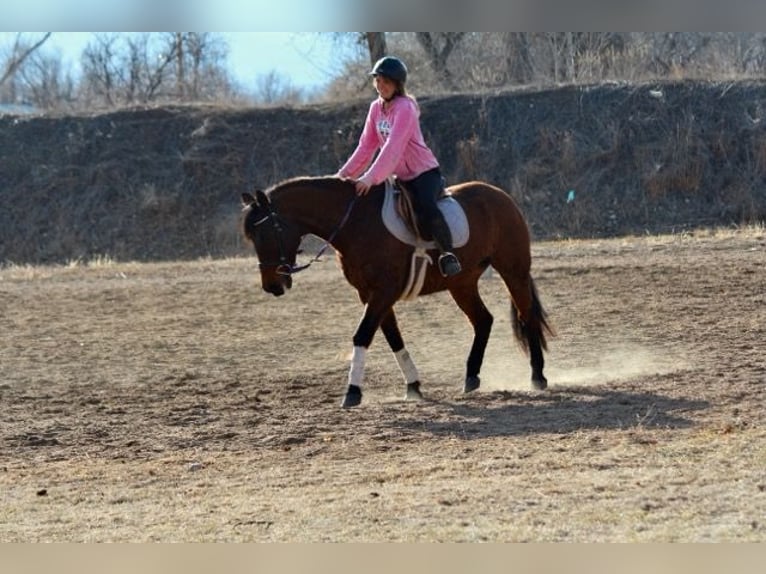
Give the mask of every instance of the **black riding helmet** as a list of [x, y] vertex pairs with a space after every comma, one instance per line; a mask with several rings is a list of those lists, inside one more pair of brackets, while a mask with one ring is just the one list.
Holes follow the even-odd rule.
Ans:
[[377, 61], [369, 75], [374, 76], [380, 75], [403, 84], [406, 82], [407, 74], [407, 69], [404, 63], [396, 57], [386, 56]]

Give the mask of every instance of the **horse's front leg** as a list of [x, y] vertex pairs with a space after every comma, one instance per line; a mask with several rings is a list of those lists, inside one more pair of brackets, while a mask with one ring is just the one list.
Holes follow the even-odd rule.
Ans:
[[405, 347], [397, 322], [395, 313], [393, 307], [384, 317], [380, 326], [392, 352], [393, 352], [406, 383], [406, 390], [405, 399], [412, 400], [418, 400], [423, 398], [420, 388], [420, 383], [417, 369], [408, 352]]
[[362, 395], [362, 389], [367, 351], [371, 344], [375, 333], [387, 313], [391, 310], [396, 297], [376, 297], [372, 296], [367, 302], [363, 316], [353, 337], [353, 349], [348, 378], [348, 385], [341, 406], [347, 408], [357, 406], [361, 403]]

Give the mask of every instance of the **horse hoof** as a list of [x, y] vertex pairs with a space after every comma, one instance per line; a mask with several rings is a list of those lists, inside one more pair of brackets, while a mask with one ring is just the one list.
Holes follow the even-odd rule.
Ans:
[[415, 381], [415, 382], [407, 384], [405, 399], [408, 400], [422, 400], [423, 398], [422, 392], [420, 390], [420, 381]]
[[360, 387], [353, 385], [349, 385], [345, 395], [341, 404], [341, 408], [349, 408], [358, 406], [361, 402], [362, 397], [362, 393]]
[[545, 390], [547, 387], [547, 379], [542, 375], [538, 377], [532, 377], [531, 382], [532, 382], [532, 386], [534, 390]]
[[474, 391], [478, 389], [480, 385], [480, 378], [477, 376], [468, 376], [465, 380], [463, 392], [468, 393]]

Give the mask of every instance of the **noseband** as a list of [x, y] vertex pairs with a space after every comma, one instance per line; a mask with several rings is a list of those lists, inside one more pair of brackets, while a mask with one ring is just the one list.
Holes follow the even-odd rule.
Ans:
[[337, 235], [348, 219], [358, 196], [355, 195], [350, 202], [342, 219], [338, 225], [333, 231], [315, 256], [307, 264], [296, 266], [290, 263], [287, 258], [285, 253], [283, 237], [283, 228], [279, 221], [279, 216], [270, 204], [268, 207], [268, 213], [253, 224], [254, 228], [268, 221], [271, 221], [276, 234], [279, 251], [279, 258], [278, 262], [258, 262], [259, 269], [274, 267], [276, 268], [276, 273], [280, 275], [291, 275], [306, 269], [319, 260], [321, 256]]

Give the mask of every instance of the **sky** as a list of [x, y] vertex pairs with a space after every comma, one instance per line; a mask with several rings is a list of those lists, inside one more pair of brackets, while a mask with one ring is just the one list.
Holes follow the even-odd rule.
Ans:
[[[230, 70], [238, 82], [245, 88], [253, 88], [258, 77], [275, 71], [297, 88], [310, 88], [322, 86], [330, 80], [333, 71], [337, 72], [336, 58], [337, 46], [330, 35], [307, 32], [216, 32], [226, 40], [230, 50], [228, 60]], [[77, 69], [80, 55], [85, 47], [93, 38], [93, 32], [54, 32], [46, 44], [47, 48], [60, 50], [63, 59]], [[39, 37], [39, 33], [26, 33], [30, 39]], [[10, 33], [2, 33], [3, 37]]]
[[[231, 72], [238, 83], [245, 89], [253, 89], [259, 76], [265, 76], [274, 70], [294, 87], [309, 89], [321, 87], [330, 81], [339, 68], [337, 61], [338, 45], [333, 35], [313, 32], [215, 32], [225, 39], [229, 47], [228, 65]], [[75, 71], [79, 70], [79, 61], [82, 51], [93, 38], [94, 32], [55, 32], [44, 45], [44, 49], [60, 51], [63, 61]], [[11, 45], [16, 36], [17, 32], [1, 32], [0, 37], [0, 47]], [[24, 32], [24, 36], [30, 43], [43, 36], [41, 32]]]

